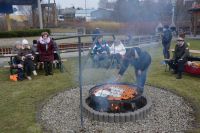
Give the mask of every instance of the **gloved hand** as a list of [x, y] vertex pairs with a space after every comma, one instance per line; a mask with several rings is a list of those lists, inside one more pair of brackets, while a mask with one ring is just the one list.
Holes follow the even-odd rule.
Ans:
[[31, 56], [31, 59], [34, 60], [34, 56]]
[[23, 62], [25, 60], [25, 56], [22, 56], [21, 59]]

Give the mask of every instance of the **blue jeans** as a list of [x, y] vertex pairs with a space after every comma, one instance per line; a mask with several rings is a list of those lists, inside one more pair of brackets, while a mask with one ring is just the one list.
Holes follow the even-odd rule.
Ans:
[[140, 76], [138, 73], [138, 70], [135, 70], [136, 78], [136, 84], [138, 88], [138, 89], [142, 94], [144, 90], [144, 86], [146, 81], [147, 73], [148, 69], [146, 69], [142, 71], [141, 72]]
[[169, 51], [170, 47], [170, 43], [166, 44], [163, 44], [163, 54], [165, 59], [169, 59], [170, 57], [170, 52]]

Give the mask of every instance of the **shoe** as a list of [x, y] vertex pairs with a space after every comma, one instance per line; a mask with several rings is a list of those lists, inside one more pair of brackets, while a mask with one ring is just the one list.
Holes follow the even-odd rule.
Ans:
[[29, 76], [27, 76], [28, 81], [29, 80], [31, 80], [33, 79]]
[[34, 69], [33, 74], [35, 76], [37, 76], [37, 73]]

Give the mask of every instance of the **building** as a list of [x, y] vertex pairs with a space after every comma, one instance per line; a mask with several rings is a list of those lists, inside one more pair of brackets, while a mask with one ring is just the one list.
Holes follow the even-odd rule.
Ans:
[[112, 20], [112, 18], [113, 10], [100, 8], [92, 12], [91, 13], [91, 19], [96, 21], [99, 20]]
[[75, 14], [76, 10], [74, 7], [70, 7], [72, 8], [59, 9], [58, 12], [59, 15], [63, 15], [65, 20], [67, 20], [71, 19], [71, 20], [75, 18]]
[[91, 21], [92, 19], [91, 14], [94, 10], [95, 12], [95, 9], [77, 9], [75, 14], [75, 18], [78, 19], [85, 19], [87, 21]]

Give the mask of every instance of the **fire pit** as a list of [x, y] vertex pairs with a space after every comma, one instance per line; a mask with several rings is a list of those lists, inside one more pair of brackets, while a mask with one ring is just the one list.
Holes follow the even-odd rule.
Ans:
[[[92, 119], [103, 121], [109, 121], [109, 116], [113, 117], [113, 122], [119, 122], [119, 118], [122, 116], [124, 117], [122, 121], [126, 122], [127, 121], [133, 121], [140, 118], [139, 117], [134, 115], [138, 114], [136, 115], [141, 115], [141, 117], [144, 117], [150, 109], [151, 102], [144, 95], [140, 94], [137, 90], [137, 86], [132, 84], [124, 83], [105, 83], [107, 84], [103, 84], [95, 86], [89, 90], [89, 95], [84, 102], [83, 106], [84, 108], [85, 114], [92, 117]], [[131, 117], [132, 114], [132, 119]]]

